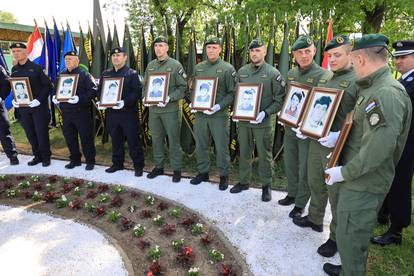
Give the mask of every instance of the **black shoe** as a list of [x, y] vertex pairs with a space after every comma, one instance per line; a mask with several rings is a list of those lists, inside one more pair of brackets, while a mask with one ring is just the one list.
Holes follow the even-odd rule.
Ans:
[[11, 158], [10, 156], [10, 165], [18, 165], [19, 163], [19, 161], [17, 157], [16, 156], [12, 156]]
[[200, 173], [196, 175], [196, 177], [190, 180], [190, 183], [194, 185], [197, 185], [204, 181], [209, 181], [209, 174], [207, 173]]
[[295, 198], [293, 197], [291, 197], [287, 195], [286, 196], [285, 198], [279, 200], [278, 203], [280, 205], [284, 206], [288, 206], [295, 203]]
[[173, 171], [173, 173], [172, 182], [177, 183], [181, 181], [181, 171]]
[[238, 183], [230, 189], [230, 193], [239, 193], [243, 191], [243, 190], [247, 190], [249, 189], [249, 185], [248, 184], [244, 184]]
[[325, 263], [323, 266], [323, 268], [324, 272], [328, 274], [330, 276], [339, 276], [341, 272], [342, 268], [342, 266], [340, 265], [336, 265], [329, 263]]
[[124, 168], [123, 166], [113, 165], [112, 166], [106, 169], [105, 172], [109, 173], [113, 173], [120, 170], [123, 170]]
[[143, 168], [135, 168], [135, 176], [137, 177], [141, 177], [143, 174]]
[[48, 167], [51, 163], [51, 161], [49, 160], [45, 160], [47, 161], [42, 161], [42, 166], [44, 167]]
[[261, 196], [262, 201], [267, 202], [271, 200], [272, 199], [271, 190], [270, 186], [264, 186], [266, 187], [262, 187], [262, 198]]
[[378, 215], [377, 220], [378, 224], [383, 225], [387, 225], [389, 222], [389, 215]]
[[35, 158], [28, 162], [27, 165], [29, 166], [33, 166], [38, 164], [42, 162], [41, 159], [39, 159], [35, 157]]
[[164, 172], [163, 168], [157, 168], [155, 167], [151, 172], [147, 174], [147, 178], [152, 179], [160, 175], [163, 175], [164, 173]]
[[220, 176], [219, 190], [223, 191], [227, 189], [228, 187], [228, 176]]
[[402, 241], [402, 235], [401, 233], [397, 233], [393, 231], [388, 230], [387, 232], [379, 236], [371, 238], [371, 243], [378, 245], [384, 246], [389, 245], [395, 244], [396, 245], [400, 245]]
[[92, 163], [87, 163], [85, 169], [85, 170], [89, 171], [94, 169], [94, 165], [96, 164]]
[[336, 242], [331, 239], [329, 239], [317, 249], [317, 253], [324, 257], [333, 257], [336, 253], [338, 251]]
[[299, 217], [301, 216], [303, 212], [303, 208], [300, 208], [295, 206], [289, 214], [289, 217], [292, 218]]
[[311, 222], [308, 218], [308, 216], [303, 216], [305, 217], [294, 217], [292, 222], [298, 226], [303, 227], [309, 227], [313, 230], [317, 232], [323, 232], [323, 225], [318, 225]]
[[65, 166], [66, 169], [72, 169], [78, 166], [81, 166], [81, 162], [79, 162], [69, 161], [71, 162], [66, 165]]

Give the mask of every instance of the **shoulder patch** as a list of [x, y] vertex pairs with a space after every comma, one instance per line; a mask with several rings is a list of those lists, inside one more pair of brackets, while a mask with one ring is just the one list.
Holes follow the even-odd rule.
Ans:
[[324, 84], [328, 83], [327, 82], [327, 80], [325, 79], [321, 79], [320, 78], [319, 83]]
[[240, 74], [239, 77], [242, 78], [246, 78], [250, 75], [246, 74]]
[[314, 79], [313, 78], [309, 78], [305, 81], [312, 84], [313, 84]]
[[365, 98], [363, 96], [359, 96], [357, 100], [357, 105], [361, 105], [361, 104]]
[[376, 100], [372, 100], [372, 102], [371, 100], [365, 108], [365, 113], [368, 113], [374, 109], [379, 106]]
[[185, 80], [187, 77], [187, 76], [183, 68], [181, 68], [178, 70], [178, 74], [181, 75]]
[[340, 82], [340, 86], [345, 88], [349, 87], [350, 82], [346, 80], [344, 80]]
[[231, 75], [234, 79], [237, 75], [237, 72], [235, 71], [234, 70], [231, 74]]
[[217, 69], [216, 72], [218, 73], [222, 73], [223, 71], [223, 69], [219, 68], [221, 69]]
[[366, 117], [368, 121], [369, 126], [372, 128], [385, 124], [385, 118], [383, 114], [382, 109], [380, 105], [378, 100], [374, 99], [369, 101], [369, 102], [365, 108]]

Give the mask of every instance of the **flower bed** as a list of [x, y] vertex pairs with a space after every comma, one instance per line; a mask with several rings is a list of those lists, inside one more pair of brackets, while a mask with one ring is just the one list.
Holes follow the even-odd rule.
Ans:
[[118, 185], [111, 188], [105, 184], [84, 181], [80, 179], [63, 178], [56, 176], [32, 175], [2, 175], [0, 179], [0, 204], [25, 206], [35, 203], [31, 208], [42, 212], [46, 212], [92, 225], [100, 229], [116, 240], [125, 252], [132, 263], [135, 275], [243, 275], [242, 267], [237, 260], [243, 257], [233, 255], [234, 250], [230, 250], [213, 228], [194, 213], [157, 197]]

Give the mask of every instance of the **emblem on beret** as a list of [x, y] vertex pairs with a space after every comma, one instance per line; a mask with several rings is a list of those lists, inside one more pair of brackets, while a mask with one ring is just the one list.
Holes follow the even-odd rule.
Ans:
[[21, 46], [20, 43], [16, 43], [16, 47], [20, 47]]
[[396, 43], [396, 46], [399, 47], [403, 47], [403, 43], [399, 41], [399, 42]]
[[355, 42], [353, 38], [351, 41], [350, 39], [350, 46], [353, 47], [354, 46], [354, 42]]
[[120, 51], [117, 49], [115, 49], [114, 52], [117, 53]]
[[371, 114], [369, 118], [369, 122], [371, 126], [374, 126], [378, 124], [380, 120], [380, 118], [379, 114], [374, 112], [374, 113]]
[[343, 44], [344, 43], [344, 39], [342, 37], [338, 36], [336, 39], [336, 42], [339, 44]]
[[312, 42], [310, 38], [307, 38], [307, 44], [310, 45], [311, 45]]

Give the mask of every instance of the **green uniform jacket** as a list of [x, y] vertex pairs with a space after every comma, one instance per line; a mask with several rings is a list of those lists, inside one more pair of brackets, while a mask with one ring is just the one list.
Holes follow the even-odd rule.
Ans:
[[285, 93], [285, 82], [279, 71], [272, 66], [264, 62], [260, 67], [256, 68], [253, 64], [248, 64], [239, 69], [238, 73], [239, 83], [262, 83], [263, 85], [259, 111], [265, 111], [266, 117], [261, 124], [251, 124], [248, 122], [239, 122], [239, 125], [248, 125], [252, 128], [256, 128], [271, 127], [272, 125], [270, 115], [278, 112], [282, 106]]
[[218, 77], [218, 82], [216, 98], [215, 103], [220, 105], [220, 111], [208, 116], [212, 118], [215, 117], [219, 117], [228, 116], [227, 107], [231, 105], [233, 101], [234, 95], [236, 72], [232, 65], [220, 59], [219, 58], [216, 62], [212, 63], [210, 61], [206, 60], [196, 65], [195, 70], [196, 71], [195, 76], [198, 77]]
[[353, 110], [358, 96], [357, 94], [358, 89], [356, 83], [355, 85], [356, 78], [355, 74], [352, 68], [332, 73], [334, 74], [330, 77], [326, 78], [324, 77], [319, 80], [318, 86], [321, 87], [333, 88], [337, 89], [344, 90], [344, 93], [337, 112], [333, 123], [330, 131], [339, 131], [341, 128], [346, 116], [346, 114]]
[[354, 111], [353, 126], [345, 146], [343, 155], [344, 165], [341, 170], [343, 176], [346, 181], [342, 184], [349, 190], [361, 191], [373, 193], [384, 194], [388, 192], [394, 176], [395, 168], [403, 150], [407, 137], [411, 120], [412, 109], [409, 97], [405, 91], [404, 87], [397, 81], [393, 77], [387, 65], [372, 74], [356, 82], [359, 88], [359, 96]]
[[[328, 79], [331, 77], [332, 73], [329, 71], [324, 69], [318, 65], [314, 62], [313, 62], [311, 66], [305, 70], [300, 70], [299, 66], [295, 67], [290, 70], [289, 71], [287, 76], [288, 82], [296, 81], [297, 82], [308, 85], [313, 87], [318, 85], [320, 79]], [[295, 136], [295, 134], [288, 125], [284, 127], [290, 129], [284, 133], [288, 135]]]
[[179, 100], [183, 98], [185, 94], [187, 87], [186, 75], [184, 70], [181, 64], [173, 58], [168, 57], [164, 60], [160, 61], [157, 59], [152, 60], [148, 65], [146, 69], [144, 81], [144, 86], [146, 90], [146, 86], [148, 79], [148, 75], [152, 73], [163, 73], [170, 72], [169, 85], [168, 95], [170, 98], [170, 100], [166, 107], [162, 107], [152, 106], [149, 107], [150, 112], [158, 113], [162, 113], [177, 112], [179, 109]]

